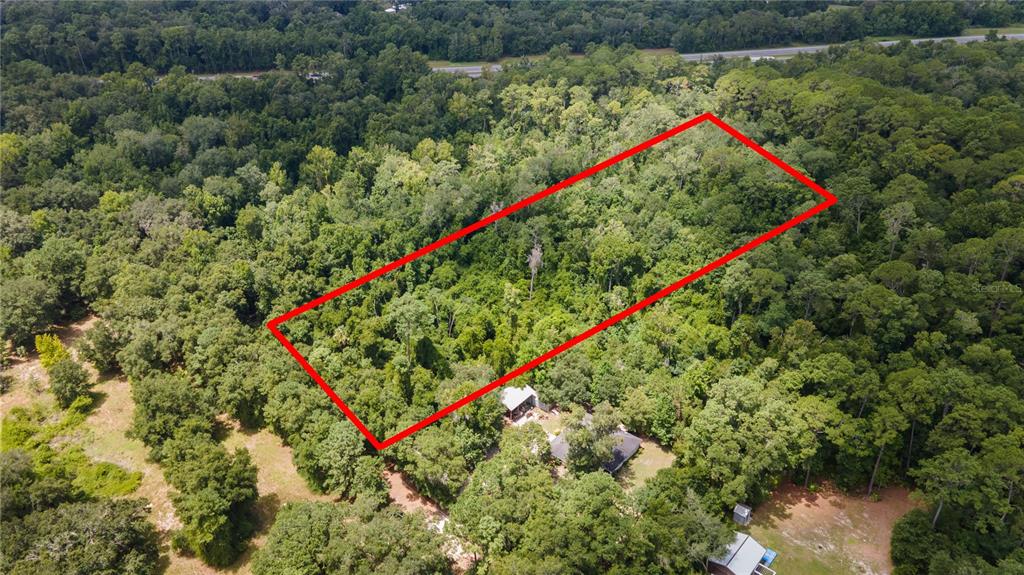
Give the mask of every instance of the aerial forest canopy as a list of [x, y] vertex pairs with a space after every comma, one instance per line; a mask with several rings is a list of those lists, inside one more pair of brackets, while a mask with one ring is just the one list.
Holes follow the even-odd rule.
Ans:
[[[896, 524], [891, 556], [904, 575], [1024, 570], [1024, 43], [850, 44], [786, 61], [687, 63], [676, 55], [643, 53], [636, 46], [704, 49], [821, 39], [806, 30], [853, 22], [845, 39], [880, 33], [953, 34], [969, 21], [997, 25], [1014, 19], [1021, 4], [876, 3], [829, 11], [814, 3], [642, 4], [419, 3], [393, 14], [369, 4], [126, 4], [13, 4], [5, 5], [0, 133], [0, 335], [18, 356], [37, 346], [67, 419], [89, 408], [81, 368], [46, 332], [94, 312], [99, 318], [80, 354], [100, 371], [129, 378], [136, 408], [131, 431], [164, 472], [180, 522], [172, 545], [217, 567], [235, 562], [259, 527], [257, 469], [246, 449], [228, 450], [220, 436], [225, 418], [274, 433], [292, 448], [295, 466], [312, 488], [336, 500], [285, 505], [252, 563], [253, 573], [437, 573], [452, 569], [438, 533], [389, 504], [383, 472], [395, 470], [450, 513], [447, 526], [487, 573], [695, 573], [732, 538], [723, 518], [736, 502], [760, 503], [783, 481], [827, 480], [861, 494], [899, 483], [915, 488], [922, 504]], [[589, 459], [575, 459], [561, 479], [539, 426], [506, 427], [496, 393], [486, 396], [385, 451], [373, 450], [265, 328], [267, 320], [695, 116], [710, 110], [837, 195], [838, 205], [517, 380], [565, 411], [586, 409], [672, 449], [676, 462], [638, 489], [627, 491]], [[801, 211], [818, 199], [733, 139], [705, 124], [287, 323], [281, 328], [379, 437], [400, 430]], [[23, 411], [3, 428], [4, 522], [0, 572], [155, 572], [156, 546], [139, 504], [80, 488], [47, 450], [62, 428], [38, 414]], [[474, 79], [429, 71], [427, 57], [485, 58], [549, 48], [546, 58], [506, 63], [501, 73]], [[96, 539], [57, 557], [40, 552], [56, 530], [88, 530], [98, 525]], [[780, 35], [766, 40], [709, 31], [760, 19]], [[188, 72], [276, 68], [258, 77], [200, 78]], [[452, 27], [480, 45], [461, 54]], [[577, 31], [559, 12], [598, 23]]]

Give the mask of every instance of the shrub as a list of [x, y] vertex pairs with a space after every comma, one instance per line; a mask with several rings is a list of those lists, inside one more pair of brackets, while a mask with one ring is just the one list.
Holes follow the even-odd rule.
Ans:
[[35, 336], [35, 346], [40, 358], [40, 362], [45, 369], [48, 370], [62, 360], [71, 358], [70, 354], [56, 335], [48, 334]]
[[67, 408], [80, 396], [87, 392], [91, 384], [88, 372], [78, 363], [69, 357], [57, 361], [47, 370], [50, 378], [50, 388], [55, 397], [62, 408]]
[[14, 574], [45, 573], [115, 573], [135, 575], [149, 575], [157, 572], [158, 548], [155, 527], [147, 520], [144, 500], [108, 500], [97, 502], [68, 503], [55, 508], [35, 512], [10, 522], [4, 529], [4, 572]]
[[82, 356], [94, 366], [101, 373], [113, 371], [119, 367], [117, 362], [116, 355], [119, 350], [120, 345], [115, 333], [106, 322], [102, 322], [87, 332], [81, 347]]

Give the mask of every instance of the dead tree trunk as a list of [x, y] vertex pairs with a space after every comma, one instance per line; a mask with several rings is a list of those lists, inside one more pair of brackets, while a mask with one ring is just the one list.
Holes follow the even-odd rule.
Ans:
[[880, 463], [884, 450], [884, 444], [879, 450], [873, 470], [869, 483], [867, 495], [870, 497], [873, 491], [873, 489]]

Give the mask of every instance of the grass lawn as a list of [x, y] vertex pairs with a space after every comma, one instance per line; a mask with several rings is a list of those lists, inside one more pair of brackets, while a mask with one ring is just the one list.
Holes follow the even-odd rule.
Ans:
[[563, 427], [562, 419], [562, 415], [560, 411], [553, 411], [549, 413], [546, 413], [541, 410], [537, 409], [533, 411], [541, 417], [538, 422], [547, 434], [558, 436], [561, 432]]
[[[999, 34], [1011, 34], [1024, 33], [1024, 24], [1016, 25], [1007, 27], [995, 28]], [[985, 35], [993, 28], [981, 27], [971, 27], [973, 28], [968, 28], [963, 31], [962, 35]]]
[[891, 531], [895, 521], [914, 507], [906, 489], [897, 487], [882, 489], [879, 501], [870, 501], [859, 495], [849, 495], [827, 487], [814, 494], [800, 487], [788, 484], [778, 488], [769, 501], [756, 508], [749, 532], [759, 543], [778, 552], [778, 556], [771, 567], [781, 574], [822, 575], [883, 575], [891, 573], [892, 567], [889, 555]]
[[640, 451], [624, 465], [616, 476], [625, 489], [631, 490], [641, 486], [656, 475], [659, 470], [671, 466], [675, 459], [675, 455], [669, 450], [664, 448], [651, 439], [642, 438]]
[[291, 448], [285, 446], [280, 438], [268, 430], [264, 429], [259, 431], [243, 430], [235, 427], [224, 441], [224, 445], [230, 452], [239, 447], [247, 448], [258, 471], [257, 484], [261, 497], [273, 496], [280, 505], [294, 501], [329, 500], [328, 496], [318, 494], [312, 491], [305, 480], [298, 473], [293, 463]]

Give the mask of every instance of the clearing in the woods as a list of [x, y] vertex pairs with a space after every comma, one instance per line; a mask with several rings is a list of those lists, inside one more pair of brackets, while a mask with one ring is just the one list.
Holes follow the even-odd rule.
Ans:
[[617, 478], [626, 490], [632, 490], [643, 485], [657, 474], [660, 469], [671, 467], [675, 459], [675, 455], [670, 451], [649, 438], [641, 438], [641, 449], [617, 472]]
[[[91, 459], [117, 464], [127, 470], [142, 472], [140, 487], [130, 496], [146, 498], [150, 503], [150, 517], [161, 536], [161, 571], [167, 575], [212, 575], [218, 573], [248, 574], [252, 552], [261, 545], [277, 511], [282, 505], [292, 501], [329, 499], [311, 491], [292, 465], [291, 450], [270, 432], [242, 430], [231, 421], [225, 444], [230, 450], [240, 446], [248, 449], [258, 469], [258, 488], [261, 496], [257, 507], [263, 526], [247, 552], [232, 566], [223, 570], [213, 569], [195, 558], [179, 555], [170, 549], [168, 532], [181, 526], [169, 497], [173, 491], [166, 482], [159, 466], [148, 460], [148, 450], [142, 442], [128, 437], [134, 410], [130, 383], [123, 377], [98, 376], [88, 363], [84, 363], [98, 383], [93, 387], [94, 407], [80, 428], [76, 429], [75, 439]], [[15, 379], [11, 390], [0, 397], [0, 414], [7, 415], [11, 409], [40, 403], [51, 407], [55, 404], [48, 390], [48, 380], [36, 353], [23, 358], [14, 358], [8, 373]], [[55, 332], [72, 353], [77, 356], [76, 341], [97, 321], [94, 316], [59, 329]]]
[[828, 485], [815, 492], [788, 483], [776, 490], [769, 501], [757, 508], [749, 532], [761, 544], [780, 553], [771, 567], [782, 574], [831, 575], [888, 575], [893, 568], [890, 558], [890, 539], [894, 523], [915, 506], [906, 488], [892, 487], [880, 490], [878, 501], [872, 501], [860, 495], [844, 494]]

